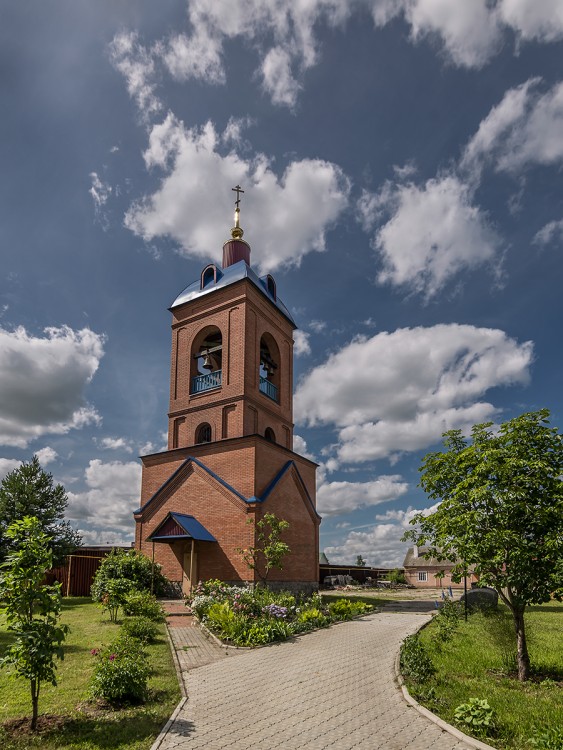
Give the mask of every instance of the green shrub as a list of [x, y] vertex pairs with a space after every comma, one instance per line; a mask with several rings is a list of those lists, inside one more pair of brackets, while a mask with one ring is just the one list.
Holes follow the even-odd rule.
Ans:
[[123, 610], [126, 615], [146, 618], [155, 622], [164, 622], [166, 617], [161, 605], [151, 593], [144, 591], [130, 590], [126, 595], [123, 604]]
[[358, 615], [362, 614], [371, 609], [369, 605], [363, 602], [356, 602], [346, 599], [340, 599], [329, 604], [329, 612], [332, 620], [349, 620]]
[[124, 633], [145, 643], [151, 643], [156, 640], [158, 633], [158, 625], [152, 620], [143, 616], [134, 616], [128, 618], [123, 622], [122, 629]]
[[401, 646], [400, 655], [400, 665], [402, 674], [417, 683], [424, 683], [428, 681], [436, 671], [434, 666], [423, 645], [416, 634], [406, 637]]
[[330, 622], [329, 618], [318, 608], [314, 607], [315, 608], [306, 609], [300, 612], [296, 622], [298, 627], [297, 632], [300, 630], [310, 630], [315, 628], [326, 627]]
[[459, 705], [455, 710], [454, 715], [455, 720], [459, 726], [473, 734], [484, 736], [492, 734], [495, 730], [494, 719], [494, 712], [486, 699], [471, 698], [467, 703]]
[[204, 624], [221, 638], [227, 639], [235, 642], [244, 630], [246, 623], [246, 619], [244, 615], [237, 614], [232, 610], [228, 601], [223, 602], [216, 602], [210, 606], [203, 620]]
[[249, 646], [265, 644], [277, 641], [286, 640], [294, 633], [290, 624], [282, 620], [255, 620], [248, 629], [245, 630], [238, 639], [238, 645], [244, 645]]
[[452, 639], [460, 624], [462, 615], [460, 604], [448, 598], [446, 598], [443, 602], [435, 617], [435, 621], [437, 625], [437, 632], [436, 637], [439, 642], [443, 643], [448, 642]]
[[101, 698], [112, 704], [133, 703], [143, 702], [147, 695], [147, 686], [150, 669], [147, 659], [147, 654], [138, 640], [124, 634], [103, 650], [93, 649], [91, 653], [97, 660], [90, 686], [90, 696], [96, 698]]
[[406, 584], [406, 579], [404, 573], [397, 568], [388, 573], [387, 579], [392, 583], [395, 584]]
[[533, 736], [529, 741], [531, 745], [539, 750], [563, 750], [563, 729], [556, 727], [547, 727], [539, 729], [535, 728], [535, 732]]
[[154, 594], [159, 596], [164, 594], [169, 583], [161, 572], [161, 566], [152, 562], [150, 558], [135, 550], [114, 549], [102, 562], [95, 575], [92, 590], [92, 596], [95, 601], [100, 601], [102, 596], [106, 589], [106, 582], [115, 579], [128, 579], [132, 584], [131, 589], [151, 591], [151, 584]]

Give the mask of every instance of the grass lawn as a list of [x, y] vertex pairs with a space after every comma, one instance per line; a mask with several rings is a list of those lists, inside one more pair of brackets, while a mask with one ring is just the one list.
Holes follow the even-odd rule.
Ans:
[[437, 625], [435, 620], [419, 634], [438, 672], [426, 685], [408, 685], [411, 694], [431, 711], [454, 725], [454, 708], [472, 698], [487, 699], [496, 714], [498, 727], [497, 735], [484, 740], [495, 747], [513, 750], [531, 750], [535, 747], [530, 741], [536, 731], [550, 728], [561, 732], [554, 744], [538, 745], [547, 750], [563, 750], [563, 604], [553, 602], [548, 604], [531, 607], [526, 617], [529, 650], [534, 674], [533, 679], [521, 684], [515, 677], [515, 640], [511, 615], [503, 606], [497, 616], [470, 615], [468, 622], [462, 621], [452, 640], [442, 644], [436, 639]]
[[[120, 625], [111, 623], [107, 615], [88, 598], [69, 598], [63, 600], [62, 620], [72, 628], [64, 645], [65, 659], [58, 663], [58, 687], [42, 684], [39, 702], [39, 713], [63, 717], [60, 722], [53, 721], [53, 727], [35, 735], [5, 727], [6, 721], [31, 715], [31, 702], [29, 696], [29, 682], [9, 675], [6, 667], [0, 671], [0, 747], [4, 750], [29, 750], [40, 747], [44, 750], [101, 750], [108, 748], [123, 750], [145, 750], [149, 748], [180, 699], [180, 693], [164, 625], [160, 625], [160, 637], [156, 643], [147, 647], [153, 671], [149, 684], [150, 698], [144, 705], [115, 710], [101, 709], [87, 702], [88, 685], [95, 661], [89, 650], [109, 644], [117, 634]], [[6, 630], [4, 623], [0, 621], [0, 655], [13, 637]]]

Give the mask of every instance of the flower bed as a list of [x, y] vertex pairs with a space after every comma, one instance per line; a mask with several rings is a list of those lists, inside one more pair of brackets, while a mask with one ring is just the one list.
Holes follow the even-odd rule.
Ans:
[[261, 587], [252, 589], [244, 586], [231, 586], [217, 580], [199, 583], [188, 603], [194, 613], [207, 628], [225, 642], [238, 646], [255, 646], [283, 640], [297, 634], [328, 626], [333, 622], [351, 619], [374, 609], [369, 604], [341, 599], [325, 605], [318, 593], [308, 597], [299, 597], [287, 592], [275, 592]]

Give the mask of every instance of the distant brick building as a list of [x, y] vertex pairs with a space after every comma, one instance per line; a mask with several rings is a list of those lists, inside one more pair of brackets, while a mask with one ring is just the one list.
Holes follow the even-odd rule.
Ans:
[[140, 508], [135, 512], [136, 529], [135, 546], [162, 564], [164, 574], [186, 594], [197, 581], [215, 578], [232, 582], [259, 580], [236, 549], [254, 546], [256, 522], [269, 512], [291, 524], [282, 537], [291, 547], [282, 571], [272, 570], [267, 581], [273, 585], [309, 590], [318, 586], [318, 542], [320, 518], [316, 511], [315, 463], [293, 452], [293, 331], [297, 326], [278, 296], [273, 276], [258, 277], [250, 265], [250, 247], [242, 238], [237, 201], [236, 220], [231, 239], [224, 243], [222, 268], [211, 263], [202, 270], [200, 278], [185, 289], [172, 304], [172, 343], [168, 451], [144, 457]]
[[[418, 588], [464, 588], [464, 581], [457, 583], [452, 581], [451, 572], [454, 566], [454, 562], [447, 560], [439, 561], [435, 558], [426, 559], [424, 556], [429, 548], [415, 546], [408, 549], [403, 564], [406, 582]], [[470, 588], [472, 582], [478, 580], [471, 572], [467, 577], [467, 584]]]

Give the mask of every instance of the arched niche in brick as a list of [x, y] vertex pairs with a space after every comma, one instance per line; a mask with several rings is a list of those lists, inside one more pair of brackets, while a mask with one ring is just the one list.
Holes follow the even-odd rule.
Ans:
[[271, 427], [267, 427], [265, 431], [265, 439], [272, 443], [276, 443], [276, 436], [274, 431]]
[[212, 429], [210, 424], [206, 422], [200, 424], [197, 428], [195, 432], [195, 444], [208, 443], [212, 441]]

